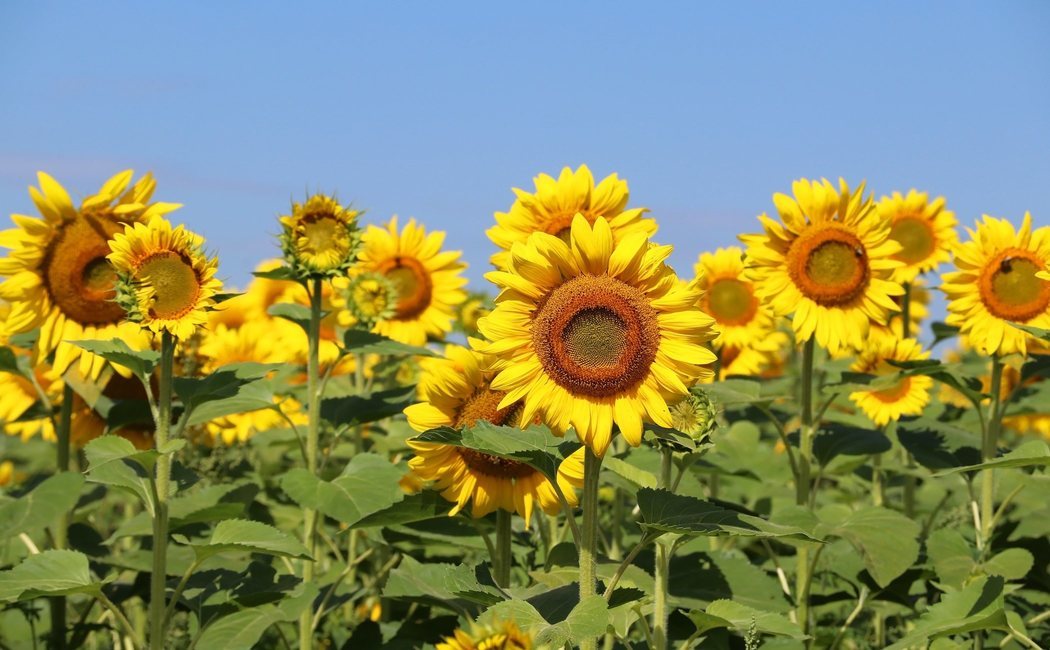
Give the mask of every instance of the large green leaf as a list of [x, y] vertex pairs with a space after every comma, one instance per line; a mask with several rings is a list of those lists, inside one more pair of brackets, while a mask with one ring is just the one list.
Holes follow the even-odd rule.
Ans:
[[0, 346], [0, 372], [5, 372], [24, 376], [28, 377], [28, 372], [30, 372], [28, 356], [20, 355], [16, 354], [10, 347], [4, 346]]
[[799, 626], [788, 619], [783, 614], [756, 609], [735, 601], [723, 599], [711, 603], [704, 612], [695, 610], [687, 614], [698, 630], [702, 632], [723, 627], [742, 633], [747, 633], [753, 626], [759, 632], [802, 640], [810, 638], [802, 632]]
[[420, 599], [437, 604], [443, 604], [457, 599], [461, 599], [483, 605], [492, 605], [505, 599], [504, 595], [495, 587], [483, 585], [478, 581], [473, 568], [465, 564], [421, 563], [409, 556], [405, 556], [398, 567], [390, 573], [383, 593], [384, 597], [397, 598]]
[[190, 377], [175, 377], [174, 382], [174, 389], [187, 411], [191, 412], [206, 403], [236, 397], [244, 387], [263, 378], [268, 374], [280, 368], [280, 365], [246, 362], [231, 364], [221, 367], [205, 377], [200, 378]]
[[986, 462], [943, 470], [934, 476], [943, 476], [963, 472], [979, 471], [985, 469], [1032, 467], [1044, 467], [1050, 464], [1050, 446], [1043, 440], [1032, 440], [1021, 445], [1012, 451], [1002, 456]]
[[522, 600], [509, 600], [498, 603], [486, 610], [479, 619], [479, 623], [497, 624], [511, 620], [524, 632], [532, 636], [534, 647], [543, 648], [577, 647], [583, 640], [594, 638], [605, 634], [609, 621], [609, 608], [604, 598], [600, 596], [589, 596], [578, 602], [563, 620], [553, 624], [547, 621], [530, 602]]
[[0, 504], [0, 539], [9, 539], [21, 533], [40, 529], [49, 525], [63, 513], [71, 511], [78, 501], [84, 478], [80, 474], [65, 472], [50, 477], [38, 485], [30, 492], [18, 498]]
[[415, 402], [415, 386], [407, 386], [381, 391], [365, 396], [353, 395], [324, 399], [321, 404], [321, 418], [339, 426], [351, 426], [373, 422], [399, 414], [408, 406]]
[[842, 455], [858, 456], [882, 453], [891, 449], [893, 443], [880, 431], [869, 429], [863, 429], [835, 423], [828, 423], [821, 426], [819, 432], [813, 440], [813, 454], [821, 465], [826, 465], [837, 456]]
[[902, 650], [922, 645], [926, 642], [944, 636], [961, 634], [986, 629], [1009, 629], [1004, 604], [1004, 581], [1000, 576], [978, 578], [960, 591], [944, 595], [943, 599], [921, 616], [910, 633], [889, 647], [889, 650]]
[[[302, 328], [304, 332], [309, 332], [311, 313], [310, 307], [293, 303], [277, 303], [269, 307], [267, 311], [269, 315], [290, 321]], [[322, 318], [325, 314], [322, 311]]]
[[28, 557], [21, 563], [6, 571], [0, 571], [0, 602], [13, 602], [23, 600], [28, 600], [42, 596], [58, 596], [79, 593], [98, 593], [102, 584], [91, 577], [88, 557], [82, 553], [68, 550], [48, 550]]
[[902, 446], [910, 452], [917, 462], [934, 471], [957, 467], [980, 461], [981, 440], [978, 434], [954, 425], [925, 417], [915, 419], [898, 421], [897, 436]]
[[902, 514], [886, 508], [871, 506], [853, 512], [835, 526], [832, 532], [846, 539], [862, 554], [865, 567], [879, 586], [884, 587], [898, 577], [916, 561], [919, 551], [918, 537], [921, 525]]
[[88, 351], [98, 355], [110, 362], [127, 368], [139, 378], [145, 378], [151, 375], [154, 369], [160, 360], [160, 353], [153, 350], [135, 351], [124, 340], [116, 338], [111, 340], [87, 340], [73, 341], [74, 344]]
[[314, 509], [343, 523], [352, 525], [369, 515], [379, 512], [402, 500], [405, 496], [399, 484], [403, 471], [390, 463], [387, 459], [376, 454], [360, 454], [353, 457], [340, 476], [330, 481], [324, 481], [304, 469], [294, 469], [285, 474], [281, 482], [282, 489], [300, 505]]
[[551, 480], [555, 480], [558, 466], [561, 461], [559, 446], [565, 441], [553, 435], [546, 427], [535, 425], [523, 430], [514, 427], [498, 426], [482, 421], [473, 427], [460, 430], [444, 427], [429, 430], [416, 437], [418, 441], [453, 445], [471, 449], [495, 456], [528, 464], [544, 474]]
[[206, 627], [194, 646], [202, 650], [249, 650], [255, 648], [267, 629], [277, 623], [294, 621], [299, 618], [300, 614], [311, 607], [318, 594], [318, 586], [311, 584], [301, 584], [292, 595], [276, 604], [269, 604], [252, 607], [224, 616]]
[[[175, 532], [186, 526], [243, 517], [248, 506], [259, 489], [253, 484], [226, 483], [204, 487], [186, 495], [173, 498], [168, 502], [169, 530]], [[121, 537], [130, 536], [148, 536], [152, 534], [152, 519], [148, 512], [141, 512], [130, 518], [124, 520], [110, 538], [110, 543]]]
[[[104, 435], [89, 442], [84, 449], [88, 462], [87, 480], [115, 487], [138, 497], [147, 507], [152, 508], [152, 491], [150, 487], [150, 477], [159, 454], [156, 450], [138, 451], [131, 442], [117, 435]], [[173, 441], [172, 450], [176, 449], [184, 440]]]
[[1026, 577], [1034, 565], [1034, 556], [1029, 550], [1021, 548], [1009, 548], [991, 557], [982, 564], [982, 569], [986, 574], [1000, 576], [1007, 580], [1020, 580]]
[[800, 528], [777, 524], [755, 516], [740, 513], [697, 498], [674, 494], [666, 490], [643, 488], [637, 492], [637, 502], [641, 517], [639, 524], [644, 530], [692, 535], [717, 535], [771, 537], [790, 537], [803, 540], [816, 541]]
[[956, 530], [949, 528], [942, 528], [932, 532], [926, 540], [926, 553], [929, 561], [933, 567], [941, 584], [956, 589], [960, 589], [968, 578], [974, 573], [976, 566], [974, 558], [972, 545]]
[[762, 382], [755, 379], [745, 378], [732, 378], [704, 385], [703, 389], [714, 402], [722, 406], [744, 406], [749, 404], [773, 402], [777, 396], [762, 396]]
[[282, 531], [260, 522], [239, 519], [222, 521], [216, 526], [208, 542], [203, 544], [193, 544], [197, 557], [202, 560], [208, 557], [227, 552], [259, 553], [269, 555], [310, 559], [307, 549], [297, 540]]
[[447, 516], [453, 504], [433, 490], [425, 490], [416, 494], [408, 495], [389, 507], [373, 513], [362, 518], [349, 527], [354, 528], [367, 528], [392, 526], [410, 523], [443, 516]]
[[1050, 330], [1033, 326], [1017, 323], [1009, 323], [1014, 327], [1023, 331], [1041, 340], [1050, 342]]
[[657, 477], [652, 473], [642, 469], [624, 460], [609, 455], [603, 460], [602, 469], [606, 469], [627, 480], [636, 487], [657, 488]]
[[344, 346], [345, 352], [360, 355], [374, 354], [388, 356], [436, 356], [434, 352], [424, 347], [409, 345], [396, 341], [382, 335], [362, 329], [348, 329], [344, 335]]

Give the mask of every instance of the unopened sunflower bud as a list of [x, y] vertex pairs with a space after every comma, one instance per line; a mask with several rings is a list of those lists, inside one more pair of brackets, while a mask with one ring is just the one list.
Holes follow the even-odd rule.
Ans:
[[393, 281], [383, 274], [367, 272], [357, 275], [350, 279], [345, 291], [346, 307], [359, 326], [370, 329], [378, 322], [391, 319], [395, 316], [398, 302], [398, 291]]
[[343, 206], [333, 197], [322, 194], [311, 195], [305, 203], [293, 203], [292, 214], [279, 218], [283, 228], [280, 240], [285, 259], [295, 274], [300, 277], [334, 277], [343, 275], [356, 259], [360, 240], [358, 217], [361, 212]]
[[696, 442], [702, 442], [706, 440], [717, 425], [717, 411], [711, 400], [702, 389], [694, 388], [688, 395], [670, 408], [670, 412], [674, 429], [689, 436]]

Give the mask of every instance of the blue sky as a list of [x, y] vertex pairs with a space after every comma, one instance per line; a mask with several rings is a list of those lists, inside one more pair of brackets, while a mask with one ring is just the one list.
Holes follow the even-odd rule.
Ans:
[[688, 273], [698, 252], [734, 243], [737, 232], [757, 230], [756, 214], [772, 210], [771, 195], [800, 176], [865, 179], [877, 194], [917, 187], [943, 195], [966, 224], [985, 212], [1018, 220], [1029, 209], [1038, 224], [1050, 225], [1050, 2], [625, 3], [120, 3], [0, 2], [0, 213], [33, 211], [26, 190], [38, 168], [49, 171], [78, 195], [94, 190], [107, 175], [126, 167], [156, 172], [159, 198], [186, 204], [175, 216], [204, 235], [220, 257], [224, 279], [242, 287], [256, 261], [275, 255], [276, 215], [308, 190], [335, 190], [378, 222], [396, 213], [448, 231], [448, 246], [464, 250], [474, 286], [481, 289], [491, 247], [484, 234], [495, 211], [510, 207], [512, 186], [530, 187], [533, 175], [587, 162], [599, 176], [615, 171], [630, 181], [633, 205], [649, 206], [660, 224], [659, 240], [676, 244], [675, 266]]

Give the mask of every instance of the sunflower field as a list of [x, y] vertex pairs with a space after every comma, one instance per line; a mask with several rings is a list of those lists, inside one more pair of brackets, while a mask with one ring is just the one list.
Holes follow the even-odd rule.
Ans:
[[[14, 214], [0, 237], [0, 558], [0, 648], [242, 649], [253, 648], [621, 649], [758, 648], [1047, 648], [1050, 640], [1050, 226], [986, 215], [962, 228], [944, 200], [916, 190], [876, 198], [862, 184], [798, 179], [739, 238], [741, 246], [705, 251], [702, 240], [684, 243], [696, 267], [674, 270], [650, 210], [634, 205], [625, 180], [581, 167], [537, 176], [489, 226], [492, 265], [487, 286], [468, 289], [461, 258], [440, 232], [413, 220], [374, 221], [332, 194], [308, 194], [272, 223], [278, 239], [242, 292], [225, 287], [205, 240], [178, 223], [180, 205], [154, 200], [156, 179], [123, 170], [80, 201], [43, 171], [29, 192], [38, 214]], [[947, 300], [947, 316], [935, 322], [935, 291]]]

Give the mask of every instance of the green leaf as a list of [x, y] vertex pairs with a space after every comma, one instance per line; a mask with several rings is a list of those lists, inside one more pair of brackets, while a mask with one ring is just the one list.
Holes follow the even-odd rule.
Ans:
[[642, 488], [637, 494], [637, 501], [641, 516], [639, 526], [648, 531], [675, 533], [689, 535], [720, 535], [766, 537], [789, 537], [810, 541], [816, 541], [802, 529], [773, 523], [756, 516], [747, 515], [692, 497], [675, 494], [663, 489]]
[[270, 270], [260, 271], [255, 271], [251, 274], [255, 277], [266, 279], [281, 281], [291, 281], [298, 282], [299, 278], [290, 267], [282, 265]]
[[324, 399], [321, 404], [321, 418], [338, 426], [351, 426], [378, 421], [399, 414], [408, 406], [415, 402], [415, 386], [406, 386], [377, 392], [367, 396], [352, 395], [334, 398]]
[[297, 540], [285, 533], [273, 527], [259, 522], [239, 519], [222, 521], [216, 526], [209, 541], [205, 544], [192, 544], [194, 550], [199, 560], [226, 552], [237, 552], [258, 553], [276, 556], [310, 559], [307, 549]]
[[84, 480], [82, 475], [70, 472], [64, 472], [47, 478], [30, 492], [18, 498], [0, 504], [0, 539], [10, 539], [21, 533], [40, 529], [49, 526], [62, 514], [71, 511], [77, 503]]
[[770, 402], [774, 400], [774, 396], [761, 396], [762, 382], [753, 379], [733, 378], [704, 385], [703, 389], [713, 401], [722, 406], [740, 406], [762, 402]]
[[250, 650], [256, 647], [263, 635], [270, 626], [278, 623], [295, 621], [307, 608], [311, 607], [318, 593], [318, 586], [311, 584], [301, 584], [296, 589], [296, 593], [276, 604], [269, 604], [252, 607], [227, 615], [208, 625], [196, 642], [195, 647], [201, 650]]
[[395, 341], [380, 334], [361, 329], [348, 329], [344, 335], [344, 346], [345, 352], [360, 355], [374, 354], [386, 356], [437, 356], [434, 352], [424, 347], [409, 345]]
[[658, 483], [655, 475], [625, 461], [610, 455], [603, 460], [602, 469], [607, 469], [622, 477], [631, 483], [638, 487], [656, 488]]
[[4, 346], [0, 346], [0, 371], [23, 376], [27, 376], [29, 370], [27, 357], [17, 355], [10, 347]]
[[511, 620], [524, 632], [532, 636], [534, 647], [559, 648], [565, 646], [577, 647], [581, 641], [597, 637], [605, 634], [609, 621], [609, 609], [603, 597], [594, 595], [587, 597], [577, 603], [564, 619], [554, 624], [549, 623], [540, 613], [532, 603], [524, 600], [509, 600], [498, 603], [487, 609], [477, 621], [481, 624], [496, 624]]
[[6, 571], [0, 571], [0, 602], [13, 602], [33, 599], [42, 596], [59, 596], [80, 593], [98, 594], [102, 584], [91, 577], [88, 557], [81, 553], [68, 550], [48, 550], [28, 557], [21, 563]]
[[527, 464], [541, 472], [551, 480], [556, 480], [557, 469], [561, 461], [558, 448], [565, 441], [555, 436], [545, 427], [534, 425], [524, 430], [506, 426], [497, 426], [482, 420], [473, 427], [460, 430], [444, 427], [429, 430], [417, 436], [415, 440], [463, 447], [491, 455]]
[[1050, 446], [1043, 440], [1032, 440], [1021, 445], [1014, 450], [998, 458], [982, 463], [948, 469], [939, 472], [934, 476], [944, 476], [961, 472], [969, 472], [997, 468], [1044, 467], [1050, 464]]
[[84, 449], [88, 462], [87, 481], [113, 486], [138, 497], [148, 508], [152, 509], [152, 494], [149, 478], [152, 474], [155, 461], [159, 454], [154, 450], [139, 451], [127, 440], [117, 435], [104, 435], [89, 442]]
[[918, 536], [920, 532], [920, 525], [899, 512], [880, 507], [871, 506], [853, 512], [834, 528], [833, 532], [849, 541], [862, 555], [865, 567], [879, 586], [884, 587], [898, 577], [917, 560], [919, 552]]
[[267, 311], [269, 315], [290, 321], [302, 328], [304, 332], [309, 332], [311, 315], [311, 311], [310, 307], [293, 303], [278, 303], [270, 306]]
[[1050, 342], [1050, 330], [1018, 323], [1008, 323], [1017, 329], [1021, 330], [1035, 337], [1044, 341]]
[[160, 360], [160, 353], [152, 350], [137, 351], [132, 349], [121, 339], [114, 339], [110, 340], [89, 340], [73, 341], [74, 344], [86, 350], [102, 357], [111, 363], [125, 367], [142, 380], [151, 375]]
[[174, 377], [174, 390], [190, 413], [205, 403], [237, 397], [242, 389], [263, 378], [269, 373], [280, 368], [279, 364], [266, 364], [251, 362], [224, 365], [204, 378], [182, 377]]
[[348, 525], [355, 524], [365, 517], [388, 508], [405, 497], [399, 484], [403, 471], [392, 464], [385, 458], [376, 454], [367, 453], [354, 456], [340, 476], [330, 481], [324, 481], [302, 468], [294, 469], [286, 473], [281, 482], [282, 489], [294, 500], [301, 505], [318, 511]]
[[892, 448], [892, 442], [880, 431], [865, 429], [834, 423], [822, 424], [819, 432], [813, 440], [813, 454], [821, 465], [826, 465], [837, 456], [842, 455], [856, 456], [882, 453]]
[[759, 632], [803, 640], [808, 638], [797, 625], [781, 614], [755, 609], [733, 601], [724, 599], [712, 602], [707, 608], [705, 613], [692, 611], [689, 615], [698, 629], [706, 630], [724, 627], [746, 634], [753, 624]]
[[923, 466], [934, 471], [957, 467], [980, 461], [980, 451], [981, 443], [979, 435], [965, 429], [929, 418], [922, 417], [912, 420], [902, 420], [897, 423], [897, 439], [913, 456]]
[[960, 332], [959, 328], [940, 321], [931, 322], [931, 328], [934, 338], [931, 347], [935, 346], [939, 343], [959, 336]]
[[1003, 593], [1004, 581], [1000, 576], [977, 578], [962, 590], [944, 595], [943, 599], [921, 616], [910, 633], [896, 643], [888, 647], [888, 650], [903, 650], [921, 645], [928, 641], [944, 636], [955, 635], [986, 629], [1008, 629]]
[[1009, 548], [997, 554], [982, 564], [985, 573], [1002, 577], [1007, 580], [1020, 580], [1026, 577], [1034, 565], [1034, 557], [1030, 551], [1020, 548]]
[[445, 564], [431, 563], [423, 564], [409, 556], [405, 556], [398, 567], [390, 573], [383, 593], [384, 597], [418, 599], [436, 604], [447, 605], [447, 601], [462, 599], [482, 605], [492, 605], [505, 599], [501, 592], [495, 587], [480, 584], [472, 567], [465, 564]]
[[[247, 507], [259, 489], [251, 484], [224, 483], [219, 485], [207, 486], [186, 495], [173, 498], [168, 502], [169, 530], [174, 532], [188, 525], [232, 519], [244, 516]], [[109, 543], [126, 536], [148, 536], [152, 534], [152, 518], [148, 512], [141, 512], [124, 521], [111, 536]]]
[[434, 518], [447, 516], [453, 504], [441, 496], [439, 492], [432, 490], [425, 490], [416, 494], [408, 495], [402, 500], [389, 507], [366, 516], [350, 526], [352, 528], [369, 528], [395, 526]]
[[926, 541], [926, 552], [929, 560], [932, 564], [939, 580], [942, 584], [955, 589], [960, 589], [968, 578], [973, 574], [976, 567], [972, 547], [959, 531], [948, 528], [941, 528], [931, 533]]

